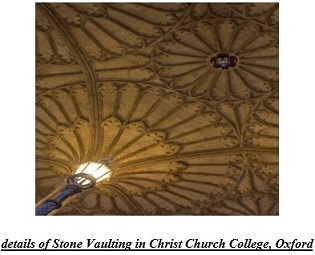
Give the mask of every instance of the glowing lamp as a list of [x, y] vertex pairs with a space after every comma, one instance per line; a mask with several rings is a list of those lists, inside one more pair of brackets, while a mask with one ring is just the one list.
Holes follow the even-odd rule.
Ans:
[[110, 179], [112, 172], [109, 167], [99, 162], [87, 162], [78, 166], [74, 174], [67, 178], [67, 184], [64, 188], [58, 195], [51, 199], [46, 200], [41, 206], [36, 209], [36, 215], [47, 215], [54, 210], [62, 207], [62, 202], [66, 199], [75, 194], [82, 192], [82, 191], [94, 188], [96, 183], [102, 181], [106, 179]]

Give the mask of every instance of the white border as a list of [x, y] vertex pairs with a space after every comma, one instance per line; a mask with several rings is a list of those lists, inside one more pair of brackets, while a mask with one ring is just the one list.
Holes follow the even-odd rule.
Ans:
[[35, 49], [34, 45], [35, 1], [18, 1], [6, 1], [2, 4], [1, 27], [2, 70], [1, 109], [2, 158], [1, 171], [1, 221], [0, 240], [1, 244], [7, 237], [11, 240], [23, 240], [29, 237], [39, 242], [51, 238], [63, 238], [69, 240], [83, 240], [87, 238], [131, 240], [138, 238], [148, 241], [153, 238], [176, 239], [198, 238], [204, 241], [235, 238], [254, 238], [261, 241], [270, 241], [282, 238], [291, 241], [295, 238], [308, 240], [315, 237], [314, 210], [314, 152], [314, 89], [315, 85], [314, 78], [315, 67], [314, 56], [313, 9], [309, 1], [280, 1], [280, 216], [261, 217], [199, 216], [165, 216], [155, 217], [143, 216], [139, 217], [121, 216], [35, 217], [34, 212], [35, 197], [34, 193], [35, 145], [35, 85]]

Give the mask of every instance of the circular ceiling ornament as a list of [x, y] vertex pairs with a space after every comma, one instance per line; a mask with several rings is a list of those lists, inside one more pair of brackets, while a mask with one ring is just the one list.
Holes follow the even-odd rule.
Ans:
[[229, 53], [218, 53], [217, 55], [210, 58], [210, 62], [214, 68], [229, 69], [230, 67], [234, 67], [237, 65], [238, 59], [236, 56], [228, 54]]

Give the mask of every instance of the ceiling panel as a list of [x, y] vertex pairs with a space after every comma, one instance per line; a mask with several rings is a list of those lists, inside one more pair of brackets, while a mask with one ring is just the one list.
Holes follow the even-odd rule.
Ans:
[[278, 203], [279, 189], [278, 172], [278, 4], [270, 3], [112, 3], [36, 3], [36, 200], [40, 201], [53, 195], [65, 182], [66, 176], [72, 174], [77, 165], [84, 162], [101, 160], [111, 167], [113, 173], [111, 179], [102, 181], [96, 188], [68, 200], [63, 208], [53, 213], [59, 215], [274, 215], [279, 214]]

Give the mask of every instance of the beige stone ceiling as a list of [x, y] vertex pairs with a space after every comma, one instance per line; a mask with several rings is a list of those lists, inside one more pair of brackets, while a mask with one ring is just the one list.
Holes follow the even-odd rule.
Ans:
[[[168, 215], [278, 215], [278, 4], [268, 3], [213, 4], [205, 3], [103, 3], [37, 3], [36, 8], [36, 201], [52, 196], [65, 182], [65, 177], [73, 173], [76, 165], [88, 161], [105, 160], [113, 171], [112, 179], [102, 182], [93, 190], [77, 196], [56, 213], [60, 215], [115, 215], [119, 214]], [[209, 60], [219, 53], [227, 53], [237, 57], [237, 66], [226, 69], [215, 68]]]

